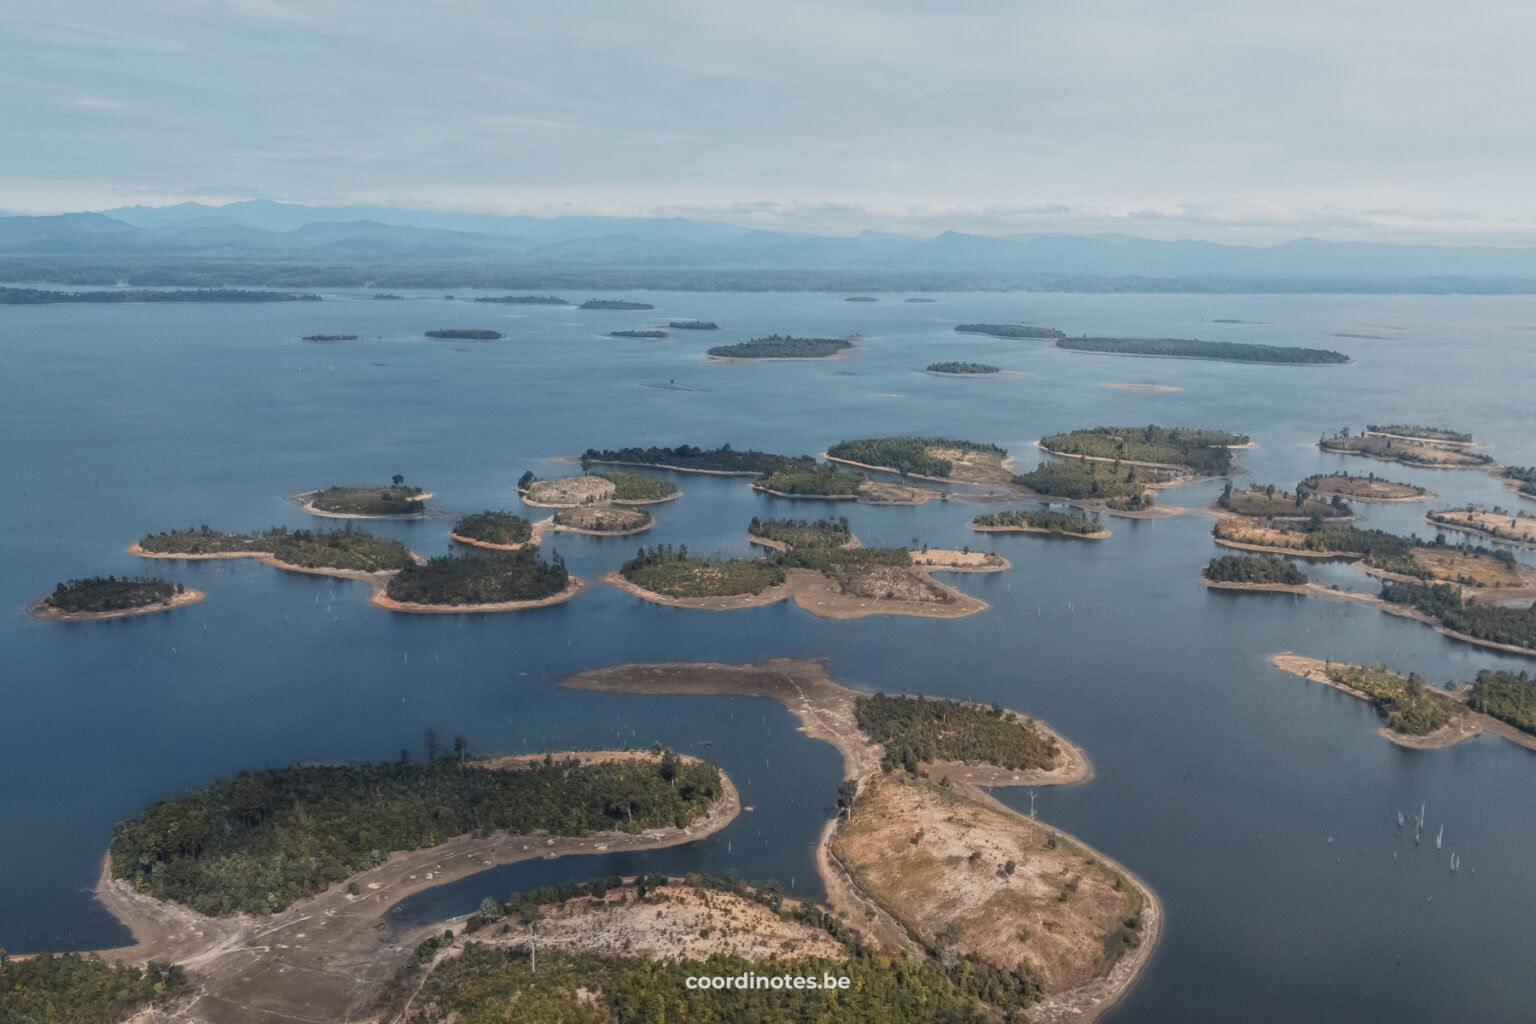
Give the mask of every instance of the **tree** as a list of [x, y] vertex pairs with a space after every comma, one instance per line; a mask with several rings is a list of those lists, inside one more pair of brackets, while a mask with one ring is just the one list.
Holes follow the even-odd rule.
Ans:
[[405, 478], [402, 474], [397, 473], [393, 475], [392, 480], [394, 486], [399, 487], [404, 484]]
[[503, 909], [496, 901], [489, 897], [484, 897], [479, 905], [478, 914], [482, 922], [487, 924], [499, 919], [503, 916]]
[[845, 815], [851, 821], [855, 801], [858, 789], [858, 783], [856, 779], [849, 778], [844, 780], [840, 785], [838, 789], [837, 805], [839, 809], [839, 813]]
[[662, 756], [659, 768], [661, 778], [671, 784], [675, 785], [681, 763], [680, 757], [673, 750], [667, 750]]

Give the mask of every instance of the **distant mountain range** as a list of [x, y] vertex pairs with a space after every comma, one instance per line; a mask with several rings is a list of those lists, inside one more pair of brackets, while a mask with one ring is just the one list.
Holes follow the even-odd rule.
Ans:
[[1414, 290], [1413, 281], [1430, 290], [1457, 290], [1456, 280], [1502, 281], [1506, 291], [1536, 290], [1536, 249], [1344, 243], [1305, 239], [1265, 248], [1194, 241], [1158, 241], [1124, 236], [1040, 235], [987, 236], [946, 232], [930, 239], [870, 231], [851, 238], [764, 231], [684, 218], [538, 217], [444, 213], [377, 207], [312, 207], [259, 200], [218, 206], [190, 203], [164, 207], [125, 207], [97, 213], [0, 217], [0, 275], [9, 279], [92, 262], [127, 271], [147, 267], [199, 267], [206, 276], [218, 265], [284, 264], [288, 279], [302, 278], [302, 267], [432, 268], [434, 282], [453, 280], [452, 268], [504, 271], [516, 277], [537, 270], [574, 280], [589, 271], [797, 272], [849, 276], [878, 285], [882, 275], [936, 275], [934, 287], [984, 274], [992, 287], [1016, 280], [1117, 279], [1115, 290], [1138, 290], [1133, 279], [1147, 279], [1147, 290], [1166, 290], [1169, 280], [1186, 279], [1233, 286], [1249, 281], [1259, 289], [1336, 290], [1340, 282], [1380, 282], [1391, 290]]

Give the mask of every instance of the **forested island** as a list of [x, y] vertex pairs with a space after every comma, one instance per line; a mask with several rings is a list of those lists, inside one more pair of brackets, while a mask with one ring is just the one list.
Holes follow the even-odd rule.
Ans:
[[1223, 475], [1231, 471], [1233, 459], [1230, 448], [1249, 444], [1248, 436], [1221, 431], [1162, 427], [1151, 425], [1144, 427], [1124, 427], [1104, 426], [1045, 436], [1038, 445], [1051, 454], [1073, 456], [1104, 462], [1138, 464], [1159, 468], [1183, 468], [1200, 475]]
[[1456, 444], [1472, 444], [1474, 440], [1471, 434], [1457, 431], [1441, 426], [1432, 426], [1391, 424], [1385, 425], [1367, 424], [1365, 428], [1367, 433], [1435, 443]]
[[1413, 672], [1405, 677], [1380, 665], [1366, 666], [1329, 662], [1325, 670], [1330, 681], [1338, 687], [1357, 693], [1380, 710], [1388, 718], [1388, 730], [1409, 736], [1423, 737], [1442, 729], [1465, 710], [1455, 698], [1431, 689], [1422, 677]]
[[58, 583], [52, 592], [32, 605], [30, 610], [39, 617], [66, 619], [104, 618], [149, 611], [167, 609], [201, 599], [202, 593], [158, 577], [126, 577], [109, 576], [78, 578]]
[[781, 468], [754, 482], [753, 488], [778, 495], [853, 499], [858, 497], [868, 478], [863, 473], [838, 469], [838, 467], [813, 464], [809, 466], [794, 466]]
[[459, 519], [452, 528], [450, 535], [453, 539], [472, 545], [513, 550], [518, 549], [532, 540], [533, 530], [529, 520], [504, 510], [486, 510]]
[[1309, 475], [1298, 484], [1298, 493], [1319, 494], [1370, 502], [1414, 501], [1433, 496], [1426, 488], [1415, 485], [1391, 481], [1376, 477], [1374, 473], [1358, 475], [1343, 473]]
[[648, 303], [622, 300], [606, 300], [592, 299], [583, 303], [579, 308], [585, 310], [610, 310], [633, 311], [654, 310], [654, 305]]
[[1388, 580], [1383, 583], [1380, 596], [1384, 602], [1411, 607], [1452, 633], [1481, 642], [1536, 653], [1536, 603], [1524, 608], [1507, 607], [1482, 603], [1476, 599], [1464, 598], [1460, 587], [1445, 583], [1431, 584]]
[[719, 330], [719, 325], [713, 321], [695, 320], [671, 320], [668, 325], [670, 328], [682, 330]]
[[359, 339], [359, 335], [353, 334], [316, 334], [318, 335], [304, 336], [302, 340], [308, 342], [331, 342], [354, 341]]
[[852, 546], [854, 541], [847, 517], [824, 518], [813, 521], [790, 519], [760, 519], [754, 515], [748, 526], [748, 536], [755, 540], [772, 542], [766, 545], [780, 549], [837, 548]]
[[844, 301], [849, 302], [879, 302], [878, 297], [870, 296], [858, 295], [860, 296], [853, 296], [845, 297]]
[[665, 330], [651, 329], [641, 330], [623, 330], [609, 332], [608, 336], [618, 338], [645, 339], [655, 340], [668, 338], [669, 334]]
[[856, 697], [854, 707], [858, 727], [874, 742], [883, 745], [882, 771], [891, 772], [898, 768], [917, 776], [921, 763], [952, 762], [988, 764], [1013, 771], [1050, 770], [1056, 766], [1060, 748], [1054, 736], [1040, 730], [1035, 723], [996, 706], [985, 708], [953, 700], [879, 694]]
[[1341, 364], [1349, 362], [1349, 356], [1333, 350], [1246, 343], [1205, 341], [1196, 339], [1083, 337], [1063, 337], [1056, 341], [1057, 347], [1079, 352], [1281, 364]]
[[719, 359], [798, 359], [831, 357], [852, 348], [854, 343], [845, 339], [809, 338], [782, 336], [775, 334], [741, 343], [711, 347], [706, 354]]
[[983, 334], [1001, 338], [1016, 339], [1057, 340], [1066, 337], [1065, 333], [1053, 328], [1024, 325], [973, 323], [956, 325], [956, 332]]
[[670, 500], [682, 493], [669, 481], [645, 474], [618, 470], [543, 481], [526, 472], [517, 484], [527, 503], [537, 506], [564, 507], [611, 502], [643, 504]]
[[968, 524], [969, 528], [982, 532], [1016, 532], [1053, 534], [1080, 539], [1102, 539], [1111, 535], [1096, 519], [1049, 510], [1008, 510], [1001, 512], [978, 515]]
[[960, 361], [948, 361], [929, 364], [926, 368], [928, 372], [958, 375], [983, 375], [999, 373], [1001, 368], [990, 364]]
[[671, 598], [702, 598], [758, 595], [785, 582], [786, 576], [783, 568], [769, 560], [752, 558], [708, 559], [690, 557], [686, 546], [659, 545], [651, 548], [641, 548], [635, 557], [625, 562], [618, 571], [621, 576], [642, 589]]
[[1504, 466], [1499, 468], [1499, 475], [1505, 480], [1513, 484], [1522, 496], [1531, 497], [1536, 497], [1536, 466]]
[[318, 294], [220, 288], [202, 288], [191, 290], [127, 289], [129, 290], [76, 292], [7, 287], [0, 287], [0, 304], [126, 303], [167, 302], [257, 302], [321, 301]]
[[1146, 467], [1076, 459], [1040, 463], [1035, 470], [1014, 475], [1011, 481], [1039, 495], [1082, 501], [1103, 501], [1111, 509], [1123, 512], [1147, 512], [1157, 503], [1153, 485], [1168, 482], [1168, 472]]
[[514, 552], [492, 552], [471, 557], [443, 556], [430, 559], [423, 565], [411, 564], [390, 579], [382, 594], [388, 601], [374, 601], [386, 607], [420, 610], [433, 608], [503, 610], [504, 606], [530, 605], [541, 602], [550, 603], [570, 595], [573, 581], [558, 553], [546, 561], [529, 548]]
[[271, 559], [282, 566], [305, 569], [371, 573], [394, 572], [415, 564], [409, 548], [397, 540], [377, 537], [364, 531], [349, 527], [333, 531], [283, 530], [270, 532], [262, 538], [262, 542], [271, 544]]
[[1346, 524], [1335, 524], [1319, 520], [1279, 522], [1228, 519], [1217, 522], [1212, 535], [1229, 546], [1282, 551], [1306, 557], [1363, 559], [1377, 568], [1398, 571], [1410, 570], [1414, 549], [1421, 542], [1416, 538], [1401, 537], [1378, 529], [1364, 529]]
[[0, 949], [0, 1020], [10, 1024], [110, 1024], [135, 1018], [142, 1010], [158, 1009], [184, 996], [188, 990], [188, 976], [182, 967], [152, 961], [143, 968], [79, 953], [10, 958]]
[[1004, 482], [1012, 475], [1004, 467], [1007, 450], [990, 443], [941, 437], [895, 436], [842, 441], [829, 447], [826, 453], [827, 458], [861, 467], [938, 479], [955, 479], [970, 482]]
[[473, 340], [480, 341], [501, 340], [504, 336], [501, 332], [485, 329], [437, 329], [424, 332], [426, 337], [443, 340]]
[[234, 534], [213, 530], [205, 525], [147, 535], [129, 549], [134, 554], [193, 558], [238, 557], [269, 555], [286, 532], [286, 528], [275, 528], [254, 534]]
[[1273, 485], [1253, 485], [1244, 489], [1236, 489], [1228, 482], [1216, 504], [1236, 515], [1258, 519], [1305, 519], [1309, 518], [1328, 519], [1353, 517], [1353, 509], [1336, 493], [1328, 503], [1308, 496], [1304, 488], [1299, 486], [1296, 493], [1290, 493]]
[[1430, 468], [1470, 468], [1490, 465], [1493, 461], [1489, 455], [1437, 442], [1405, 439], [1362, 431], [1359, 435], [1352, 436], [1347, 428], [1332, 437], [1324, 436], [1317, 444], [1325, 452], [1360, 456]]
[[485, 303], [518, 304], [571, 305], [567, 300], [553, 295], [509, 295], [497, 297], [476, 297], [473, 301]]
[[415, 516], [423, 513], [426, 499], [432, 495], [418, 487], [405, 485], [402, 477], [397, 475], [392, 486], [382, 487], [332, 486], [324, 490], [307, 492], [298, 496], [303, 507], [312, 513], [345, 517]]
[[685, 825], [706, 813], [723, 788], [716, 766], [675, 757], [582, 763], [574, 759], [532, 759], [511, 768], [465, 758], [461, 742], [453, 756], [358, 765], [301, 765], [241, 774], [157, 804], [117, 826], [110, 849], [112, 875], [157, 898], [182, 903], [205, 915], [270, 914], [382, 862], [393, 852], [434, 846], [456, 836], [490, 829], [524, 836], [538, 831], [569, 837], [610, 830], [638, 833], [650, 828]]
[[1202, 572], [1203, 578], [1210, 583], [1263, 587], [1274, 586], [1300, 586], [1308, 583], [1308, 578], [1293, 565], [1284, 559], [1273, 555], [1227, 555], [1211, 559], [1208, 565]]
[[786, 467], [813, 468], [818, 464], [812, 456], [785, 456], [751, 450], [736, 450], [728, 443], [712, 450], [684, 444], [673, 447], [626, 448], [601, 450], [589, 448], [580, 456], [583, 463], [602, 463], [645, 466], [691, 472], [742, 475], [767, 474]]

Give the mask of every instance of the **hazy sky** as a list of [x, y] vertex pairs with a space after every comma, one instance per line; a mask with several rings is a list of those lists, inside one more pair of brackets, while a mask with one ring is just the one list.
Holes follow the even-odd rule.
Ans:
[[546, 3], [232, 0], [61, 0], [0, 15], [0, 209], [41, 212], [196, 199], [210, 202], [259, 197], [314, 203], [364, 202], [488, 212], [682, 214], [783, 229], [849, 233], [864, 228], [918, 232], [1118, 231], [1146, 236], [1270, 242], [1296, 237], [1536, 244], [1535, 5], [1517, 0], [1288, 0], [838, 2], [695, 0]]

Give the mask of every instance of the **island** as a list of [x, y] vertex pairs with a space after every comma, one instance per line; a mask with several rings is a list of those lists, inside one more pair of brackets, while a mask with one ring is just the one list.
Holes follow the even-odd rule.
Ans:
[[1489, 467], [1493, 461], [1490, 455], [1469, 450], [1457, 443], [1404, 438], [1362, 431], [1359, 435], [1351, 436], [1349, 429], [1345, 428], [1335, 435], [1322, 437], [1318, 442], [1319, 449], [1329, 453], [1361, 456], [1386, 461], [1393, 461], [1426, 468], [1445, 469]]
[[636, 534], [649, 529], [654, 525], [654, 519], [650, 513], [641, 509], [610, 504], [593, 504], [561, 509], [551, 518], [554, 529], [584, 534], [615, 536]]
[[1498, 468], [1498, 476], [1510, 486], [1514, 487], [1522, 497], [1536, 498], [1536, 466], [1503, 466]]
[[1085, 353], [1297, 365], [1343, 364], [1350, 361], [1348, 356], [1334, 350], [1247, 343], [1205, 341], [1194, 339], [1151, 338], [1063, 337], [1055, 341], [1058, 348]]
[[[1161, 908], [1153, 892], [1121, 866], [1062, 831], [1004, 805], [984, 787], [1038, 786], [1079, 782], [1093, 774], [1084, 753], [1036, 720], [1001, 707], [925, 698], [899, 698], [853, 691], [831, 680], [820, 663], [777, 659], [759, 665], [681, 664], [624, 665], [584, 672], [562, 684], [580, 690], [689, 695], [741, 694], [777, 700], [800, 718], [804, 732], [835, 747], [844, 760], [844, 778], [836, 793], [836, 815], [822, 831], [815, 854], [829, 904], [844, 928], [859, 935], [876, 959], [855, 958], [843, 971], [863, 970], [859, 963], [903, 964], [914, 981], [935, 970], [973, 979], [981, 1010], [945, 1012], [942, 1003], [857, 1016], [857, 1020], [938, 1020], [972, 1023], [1026, 1015], [1033, 1020], [1092, 1019], [1126, 990], [1144, 966], [1161, 933]], [[780, 1019], [730, 1013], [720, 1019], [760, 1021]]]
[[1216, 507], [1238, 516], [1261, 520], [1318, 519], [1347, 519], [1353, 517], [1353, 510], [1337, 493], [1327, 502], [1308, 496], [1305, 486], [1299, 486], [1294, 495], [1272, 484], [1265, 485], [1255, 484], [1243, 489], [1236, 489], [1229, 481], [1216, 502]]
[[375, 588], [371, 601], [376, 606], [404, 612], [475, 612], [514, 611], [563, 603], [578, 594], [583, 586], [580, 579], [570, 576], [559, 554], [546, 561], [530, 548], [511, 552], [493, 551], [471, 557], [445, 556], [429, 559], [423, 564], [411, 564], [390, 578], [384, 586]]
[[544, 480], [525, 472], [517, 487], [525, 503], [537, 507], [565, 508], [598, 503], [641, 504], [659, 503], [679, 498], [682, 492], [671, 482], [641, 473], [614, 470], [603, 473]]
[[1248, 436], [1215, 430], [1164, 427], [1151, 425], [1144, 427], [1102, 426], [1046, 436], [1037, 443], [1038, 447], [1052, 455], [1125, 465], [1182, 471], [1199, 476], [1225, 475], [1233, 469], [1232, 449], [1251, 446]]
[[1280, 669], [1309, 680], [1319, 682], [1372, 704], [1388, 718], [1379, 735], [1397, 744], [1418, 749], [1440, 749], [1488, 731], [1525, 747], [1536, 749], [1536, 681], [1526, 672], [1480, 670], [1471, 684], [1447, 684], [1443, 691], [1433, 690], [1417, 672], [1405, 676], [1382, 665], [1357, 665], [1285, 653], [1272, 655], [1270, 661]]
[[818, 464], [813, 456], [786, 456], [751, 450], [736, 450], [728, 443], [712, 450], [684, 444], [673, 447], [626, 448], [600, 450], [588, 448], [581, 457], [583, 464], [608, 464], [642, 466], [678, 471], [722, 475], [760, 476], [787, 467], [811, 469]]
[[711, 347], [706, 353], [717, 360], [806, 359], [837, 357], [853, 347], [853, 343], [847, 339], [803, 338], [775, 334], [741, 343]]
[[1460, 508], [1427, 512], [1426, 519], [1436, 525], [1483, 536], [1506, 543], [1531, 546], [1536, 546], [1536, 515], [1523, 511], [1507, 511], [1497, 506], [1487, 509], [1473, 504]]
[[450, 538], [463, 544], [495, 550], [515, 551], [536, 544], [533, 525], [529, 520], [504, 510], [487, 510], [458, 519], [450, 533]]
[[353, 341], [358, 340], [360, 336], [355, 334], [318, 334], [303, 337], [302, 340], [308, 342], [334, 342]]
[[370, 297], [375, 300], [403, 300], [404, 296], [392, 293], [375, 293]]
[[645, 339], [664, 339], [670, 336], [665, 330], [647, 329], [645, 330], [622, 330], [609, 332], [608, 336], [618, 338]]
[[913, 304], [929, 304], [937, 302], [939, 300], [929, 297], [909, 297], [902, 300], [906, 303]]
[[1103, 527], [1097, 519], [1048, 510], [1009, 510], [1001, 512], [978, 515], [967, 524], [968, 528], [980, 532], [1014, 532], [1055, 535], [1073, 539], [1098, 540], [1110, 537], [1112, 532]]
[[322, 301], [318, 294], [224, 288], [167, 290], [147, 289], [130, 289], [107, 291], [60, 291], [7, 287], [0, 287], [0, 304], [127, 303], [206, 302], [248, 302], [253, 303], [307, 301]]
[[1083, 459], [1040, 463], [1035, 470], [1014, 475], [1011, 482], [1039, 496], [1082, 502], [1094, 507], [1100, 506], [1122, 515], [1144, 517], [1155, 514], [1156, 496], [1154, 488], [1179, 482], [1180, 476], [1177, 472], [1133, 465], [1125, 466]]
[[480, 341], [501, 340], [504, 336], [501, 332], [484, 329], [439, 329], [426, 331], [425, 336], [430, 338], [444, 340], [471, 340]]
[[301, 507], [312, 514], [337, 518], [419, 517], [425, 513], [425, 501], [434, 495], [418, 487], [405, 485], [401, 476], [397, 475], [392, 485], [386, 487], [332, 486], [324, 490], [305, 492], [295, 496]]
[[1404, 440], [1421, 441], [1433, 444], [1450, 446], [1473, 445], [1477, 443], [1469, 433], [1460, 432], [1441, 426], [1403, 425], [1399, 424], [1383, 425], [1369, 424], [1364, 428], [1367, 434]]
[[760, 491], [782, 497], [799, 497], [856, 500], [868, 479], [863, 473], [841, 470], [834, 466], [814, 465], [810, 467], [787, 467], [779, 469], [753, 482], [752, 487]]
[[770, 560], [751, 558], [695, 558], [690, 556], [686, 546], [660, 545], [641, 549], [635, 557], [625, 562], [618, 571], [605, 577], [606, 581], [654, 602], [677, 606], [718, 610], [756, 606], [781, 600], [787, 595], [781, 591], [786, 581], [785, 569]]
[[368, 575], [393, 573], [417, 564], [418, 560], [401, 541], [374, 536], [350, 526], [346, 529], [330, 531], [312, 531], [308, 530], [269, 532], [263, 540], [272, 544], [271, 554], [262, 560], [280, 568], [336, 575]]
[[858, 296], [850, 296], [845, 298], [844, 301], [849, 302], [878, 302], [879, 298], [872, 296], [866, 296], [860, 295]]
[[204, 598], [204, 593], [158, 577], [98, 577], [72, 579], [57, 583], [53, 592], [29, 604], [28, 612], [36, 617], [61, 621], [86, 621], [136, 615], [166, 610], [197, 602]]
[[955, 331], [963, 333], [974, 333], [1009, 339], [1057, 340], [1065, 337], [1065, 333], [1053, 328], [1023, 325], [977, 323], [956, 325]]
[[256, 534], [234, 534], [213, 530], [205, 524], [200, 526], [148, 535], [128, 548], [128, 552], [143, 557], [198, 560], [203, 559], [257, 557], [271, 556], [274, 547], [286, 532], [286, 528], [275, 528]]
[[1394, 502], [1422, 500], [1433, 496], [1426, 488], [1415, 485], [1391, 481], [1376, 477], [1374, 473], [1358, 476], [1345, 473], [1315, 474], [1300, 481], [1297, 488], [1298, 492], [1310, 495], [1324, 495], [1366, 502]]
[[863, 469], [876, 470], [944, 482], [979, 483], [1005, 483], [1011, 480], [1012, 473], [1006, 450], [994, 444], [942, 437], [895, 436], [858, 439], [840, 442], [828, 448], [824, 454], [829, 460]]
[[749, 523], [747, 531], [749, 542], [780, 551], [786, 551], [792, 548], [850, 548], [859, 546], [858, 539], [852, 534], [847, 517], [825, 518], [809, 521], [802, 519], [761, 519], [754, 516]]
[[1411, 557], [1418, 539], [1402, 537], [1375, 529], [1363, 529], [1345, 524], [1339, 525], [1321, 520], [1261, 519], [1234, 516], [1220, 519], [1212, 530], [1215, 541], [1220, 546], [1300, 558], [1354, 560], [1372, 558], [1381, 566], [1399, 565]]
[[668, 323], [669, 328], [683, 330], [716, 330], [720, 329], [718, 324], [712, 321], [698, 320], [673, 320]]
[[606, 300], [592, 299], [581, 304], [579, 308], [585, 310], [604, 310], [635, 311], [654, 310], [654, 305], [648, 303], [622, 300]]
[[955, 375], [986, 375], [999, 373], [1001, 368], [990, 364], [960, 361], [948, 361], [929, 364], [926, 368], [926, 372]]
[[1308, 577], [1285, 559], [1269, 554], [1229, 555], [1212, 558], [1201, 574], [1207, 586], [1222, 588], [1284, 590], [1303, 587], [1309, 583]]
[[553, 295], [510, 295], [497, 297], [476, 297], [473, 301], [485, 303], [518, 304], [571, 305], [567, 300]]

